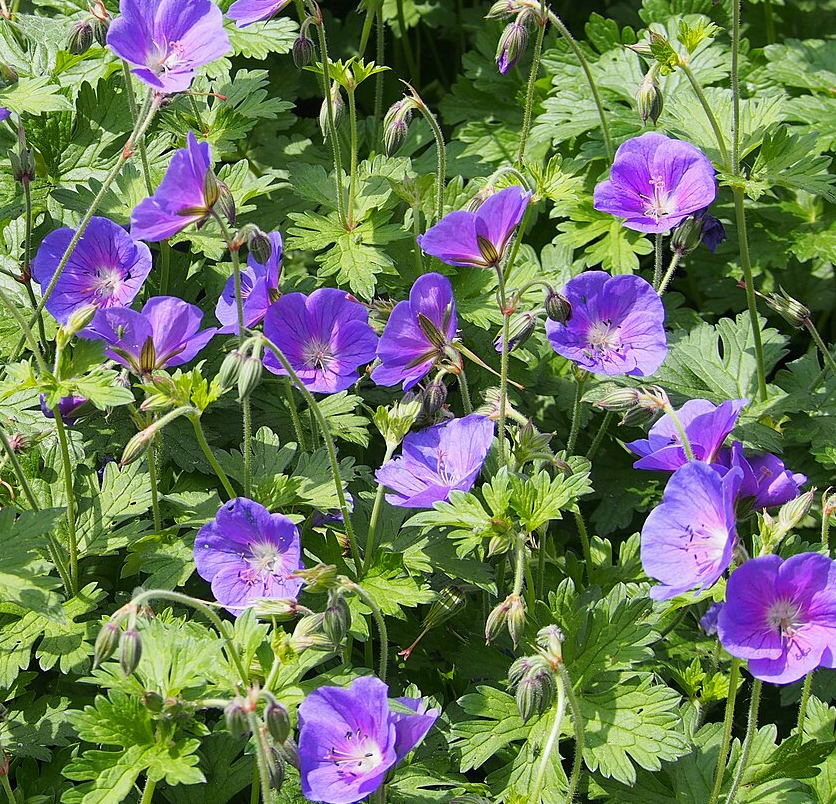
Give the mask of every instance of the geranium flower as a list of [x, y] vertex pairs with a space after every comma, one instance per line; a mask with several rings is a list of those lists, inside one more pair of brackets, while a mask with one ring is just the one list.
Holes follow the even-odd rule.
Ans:
[[272, 17], [288, 4], [291, 0], [236, 0], [228, 9], [227, 16], [236, 22], [237, 27], [241, 28], [246, 27], [256, 22]]
[[377, 470], [376, 479], [395, 493], [386, 495], [387, 501], [396, 507], [429, 508], [436, 502], [448, 500], [452, 490], [468, 491], [472, 487], [482, 468], [494, 438], [494, 423], [488, 418], [477, 415], [470, 415], [408, 434], [403, 441], [401, 455], [390, 460]]
[[[714, 462], [725, 439], [734, 427], [742, 408], [748, 403], [747, 399], [727, 400], [716, 406], [707, 400], [699, 399], [686, 402], [676, 413], [686, 433], [696, 459], [708, 463]], [[647, 439], [638, 439], [625, 445], [641, 458], [632, 465], [639, 469], [663, 471], [674, 471], [687, 462], [687, 457], [681, 444], [679, 432], [670, 416], [665, 415], [649, 430]]]
[[782, 505], [800, 495], [800, 487], [808, 480], [804, 474], [790, 472], [776, 455], [769, 454], [745, 456], [741, 442], [735, 441], [730, 448], [724, 448], [719, 451], [715, 468], [727, 468], [738, 467], [742, 470], [743, 478], [738, 499], [750, 502], [750, 508], [755, 510]]
[[531, 196], [531, 192], [524, 192], [520, 186], [511, 186], [489, 197], [475, 212], [455, 211], [447, 215], [416, 240], [423, 251], [451, 265], [460, 266], [497, 267], [502, 259], [507, 245], [515, 229], [520, 222]]
[[167, 239], [192, 224], [200, 224], [207, 218], [218, 199], [218, 185], [211, 173], [211, 155], [209, 143], [204, 142], [198, 143], [193, 133], [189, 131], [187, 137], [187, 146], [175, 152], [164, 177], [153, 196], [146, 198], [135, 207], [131, 214], [131, 234], [134, 238], [155, 242]]
[[[149, 248], [143, 243], [135, 241], [123, 228], [106, 218], [93, 217], [75, 247], [46, 303], [46, 308], [59, 323], [66, 324], [72, 312], [91, 303], [103, 308], [129, 305], [138, 294], [152, 267], [152, 260]], [[48, 286], [75, 232], [67, 227], [54, 230], [44, 238], [32, 263], [33, 276], [43, 290]]]
[[450, 349], [457, 330], [457, 318], [452, 288], [450, 280], [436, 272], [420, 276], [410, 291], [409, 300], [399, 302], [391, 312], [377, 348], [377, 356], [381, 362], [371, 373], [372, 380], [379, 385], [392, 386], [402, 382], [404, 391], [409, 390], [425, 376], [442, 360], [454, 359], [458, 356]]
[[[301, 293], [284, 294], [268, 308], [264, 321], [264, 332], [267, 338], [281, 348], [300, 380], [310, 392], [334, 393], [347, 389], [358, 380], [358, 368], [374, 359], [378, 338], [368, 322], [368, 313], [365, 307], [352, 299], [343, 291], [332, 288], [320, 288], [307, 296]], [[286, 371], [272, 352], [268, 350], [264, 358], [264, 365], [274, 374], [287, 375]]]
[[437, 709], [428, 709], [420, 699], [398, 698], [398, 702], [413, 710], [416, 714], [393, 712], [389, 706], [387, 685], [375, 677], [359, 677], [347, 688], [323, 686], [310, 693], [298, 708], [300, 730], [298, 743], [302, 792], [307, 799], [332, 804], [350, 804], [365, 798], [383, 784], [387, 771], [400, 761], [423, 739], [440, 714]]
[[[272, 250], [266, 265], [259, 263], [252, 254], [248, 255], [247, 267], [241, 271], [241, 287], [245, 327], [252, 328], [262, 321], [277, 292], [281, 266], [283, 242], [280, 232], [274, 231], [269, 234]], [[224, 333], [238, 333], [238, 317], [234, 276], [228, 279], [216, 306], [215, 315], [222, 325], [219, 332]]]
[[718, 618], [718, 632], [721, 644], [732, 656], [748, 660], [748, 671], [756, 678], [779, 684], [793, 683], [818, 667], [836, 668], [836, 562], [820, 553], [801, 553], [793, 556], [785, 561], [776, 555], [762, 556], [745, 562], [732, 573], [726, 586], [726, 601]]
[[651, 285], [640, 277], [631, 275], [612, 276], [602, 271], [590, 271], [570, 279], [562, 293], [571, 305], [571, 316], [564, 324], [547, 318], [546, 330], [550, 345], [558, 353], [594, 374], [644, 376], [654, 374], [667, 356], [667, 339], [664, 327], [665, 313], [663, 303]]
[[233, 614], [238, 614], [250, 603], [266, 598], [295, 599], [303, 583], [294, 573], [300, 568], [301, 550], [298, 530], [291, 520], [282, 514], [271, 514], [264, 506], [245, 498], [235, 498], [224, 504], [214, 519], [201, 527], [195, 540], [194, 557], [197, 571], [201, 578], [210, 582], [215, 599]]
[[195, 76], [195, 70], [220, 58], [230, 52], [230, 43], [223, 26], [223, 15], [217, 5], [207, 0], [120, 0], [120, 15], [111, 23], [107, 35], [107, 45], [118, 57], [134, 66], [133, 73], [152, 88], [161, 93], [173, 93], [187, 90]]
[[[73, 425], [82, 414], [84, 408], [89, 401], [86, 397], [73, 395], [66, 397], [61, 397], [58, 404], [59, 413], [64, 424], [69, 425]], [[54, 410], [48, 407], [46, 403], [46, 394], [40, 394], [39, 399], [40, 407], [43, 414], [46, 418], [53, 419], [55, 418]]]
[[651, 588], [650, 595], [654, 600], [666, 600], [698, 587], [698, 592], [711, 587], [730, 565], [736, 537], [734, 503], [742, 477], [741, 469], [732, 469], [723, 478], [704, 462], [691, 462], [679, 468], [669, 480], [664, 492], [662, 501], [649, 515], [641, 532], [641, 561], [646, 574], [661, 583]]
[[0, 107], [0, 122], [4, 121], [11, 115], [11, 111], [5, 107]]
[[129, 368], [138, 375], [148, 374], [158, 369], [185, 364], [194, 358], [217, 332], [216, 328], [199, 329], [204, 313], [197, 307], [175, 297], [163, 296], [151, 298], [139, 312], [126, 308], [111, 308], [97, 312], [88, 328], [79, 333], [82, 337], [105, 341], [107, 356]]
[[710, 161], [699, 149], [687, 142], [670, 138], [656, 132], [647, 132], [622, 144], [617, 150], [609, 179], [598, 184], [594, 192], [594, 209], [624, 218], [624, 227], [647, 233], [667, 233], [690, 215], [705, 209], [716, 199], [717, 186], [714, 169]]

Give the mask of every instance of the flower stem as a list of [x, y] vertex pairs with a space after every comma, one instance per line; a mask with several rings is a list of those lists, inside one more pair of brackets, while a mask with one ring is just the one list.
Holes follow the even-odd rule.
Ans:
[[503, 317], [502, 324], [502, 349], [500, 355], [500, 391], [498, 420], [499, 458], [499, 466], [505, 465], [506, 460], [506, 429], [507, 407], [507, 395], [509, 360], [509, 351], [508, 346], [510, 331], [510, 317], [506, 312], [507, 300], [505, 286], [504, 270], [497, 266], [498, 288], [498, 297], [501, 313]]
[[328, 133], [327, 139], [330, 143], [335, 172], [336, 196], [338, 216], [341, 223], [345, 226], [346, 218], [344, 203], [342, 181], [342, 172], [340, 146], [335, 125], [332, 102], [332, 90], [330, 74], [330, 65], [323, 19], [319, 18], [316, 22], [323, 76], [323, 89], [326, 108], [326, 122]]
[[140, 801], [140, 804], [151, 804], [157, 783], [149, 777], [147, 775], [143, 791]]
[[836, 377], [836, 364], [832, 355], [820, 335], [817, 329], [810, 318], [806, 317], [804, 321], [804, 325], [814, 341], [824, 360], [827, 365]]
[[307, 449], [306, 442], [302, 425], [295, 403], [293, 396], [293, 385], [289, 377], [285, 377], [284, 381], [288, 406], [295, 432], [299, 448], [304, 453]]
[[741, 0], [733, 0], [732, 40], [731, 55], [731, 71], [730, 78], [732, 97], [732, 115], [731, 138], [732, 145], [731, 164], [731, 172], [736, 175], [739, 173], [740, 152], [739, 142], [740, 138], [740, 95], [739, 72], [740, 37], [741, 7]]
[[614, 152], [609, 125], [602, 101], [588, 63], [577, 43], [560, 18], [549, 9], [548, 14], [551, 22], [556, 27], [575, 55], [584, 73], [592, 93], [601, 123], [602, 133], [609, 163], [614, 160]]
[[658, 295], [662, 297], [666, 291], [681, 260], [683, 254], [679, 251], [675, 251], [665, 274], [657, 288]]
[[0, 289], [0, 300], [14, 318], [21, 329], [23, 334], [22, 337], [23, 342], [28, 342], [36, 361], [41, 374], [48, 374], [49, 370], [42, 354], [38, 343], [33, 333], [30, 325], [17, 307], [4, 291]]
[[377, 626], [381, 640], [378, 675], [381, 681], [386, 682], [388, 663], [388, 633], [384, 617], [380, 609], [374, 600], [364, 588], [357, 583], [351, 582], [348, 586], [349, 590], [358, 596], [370, 609]]
[[352, 85], [347, 90], [349, 113], [350, 137], [350, 161], [349, 182], [347, 216], [347, 223], [349, 228], [354, 228], [354, 210], [357, 180], [358, 139], [357, 126], [357, 117], [355, 93], [355, 89]]
[[575, 736], [575, 750], [572, 769], [566, 796], [566, 804], [571, 804], [574, 799], [580, 780], [583, 764], [583, 751], [585, 742], [583, 721], [578, 700], [575, 694], [571, 678], [565, 665], [562, 661], [558, 666], [558, 675], [563, 685], [572, 716]]
[[[43, 310], [76, 246], [81, 238], [87, 226], [113, 183], [130, 157], [137, 142], [148, 128], [163, 99], [162, 95], [155, 94], [148, 105], [147, 114], [134, 127], [116, 163], [104, 180], [100, 188], [80, 222], [57, 266], [56, 270], [48, 286], [44, 291], [29, 325], [34, 326]], [[24, 343], [21, 339], [10, 358], [10, 362], [16, 362]]]
[[567, 443], [567, 457], [573, 454], [580, 428], [580, 420], [581, 416], [583, 392], [587, 375], [584, 371], [576, 380], [575, 396], [571, 423], [570, 432]]
[[69, 572], [73, 594], [77, 593], [79, 586], [79, 564], [78, 545], [76, 527], [76, 518], [73, 476], [73, 465], [70, 458], [68, 442], [66, 431], [58, 404], [53, 409], [56, 431], [62, 460], [67, 500], [67, 513], [69, 560]]
[[735, 703], [740, 675], [741, 659], [733, 658], [731, 663], [729, 681], [729, 690], [727, 698], [724, 718], [722, 742], [717, 765], [713, 787], [708, 804], [717, 804], [722, 786], [731, 743]]
[[585, 522], [579, 508], [576, 507], [573, 513], [581, 542], [584, 556], [584, 560], [586, 564], [586, 571], [587, 579], [591, 582], [592, 576], [593, 562], [591, 550], [591, 544]]
[[701, 85], [690, 67], [686, 62], [680, 62], [680, 67], [686, 75], [697, 98], [704, 111], [715, 136], [723, 165], [728, 172], [732, 172], [733, 168], [727, 147], [724, 135], [705, 95]]
[[353, 560], [355, 565], [355, 572], [359, 572], [362, 565], [355, 533], [351, 521], [351, 513], [348, 507], [339, 470], [336, 446], [326, 419], [315, 398], [300, 379], [280, 348], [267, 338], [262, 335], [264, 345], [272, 351], [287, 372], [291, 380], [303, 396], [316, 419], [323, 437], [328, 455], [340, 509], [342, 514]]
[[657, 233], [655, 237], [655, 247], [654, 270], [653, 287], [658, 290], [662, 282], [663, 252], [663, 247], [664, 233]]
[[813, 672], [809, 672], [805, 677], [799, 707], [797, 723], [797, 733], [802, 734], [805, 721], [807, 708], [811, 692], [811, 688], [813, 676]]
[[[373, 142], [380, 142], [383, 111], [384, 72], [380, 72], [375, 75], [375, 96]], [[380, 66], [385, 65], [385, 26], [383, 18], [382, 2], [375, 13], [376, 27], [376, 48], [375, 63]]]
[[523, 121], [520, 136], [519, 148], [516, 162], [518, 166], [522, 167], [531, 124], [534, 100], [535, 87], [539, 71], [542, 49], [548, 18], [545, 12], [545, 0], [541, 1], [541, 16], [535, 20], [538, 28], [536, 36], [527, 88]]
[[2, 774], [0, 777], [0, 784], [2, 784], [8, 803], [9, 804], [18, 804], [13, 790], [12, 789], [8, 779], [7, 774]]
[[551, 728], [541, 754], [540, 761], [535, 778], [534, 788], [530, 800], [531, 804], [541, 804], [541, 798], [545, 782], [546, 773], [551, 761], [551, 754], [557, 745], [566, 708], [567, 699], [565, 685], [562, 679], [559, 675], [556, 679], [557, 691], [557, 701], [555, 715]]
[[586, 455], [587, 459], [591, 461], [596, 453], [600, 445], [613, 417], [612, 411], [607, 411], [588, 451]]
[[214, 456], [206, 439], [199, 415], [193, 414], [188, 416], [192, 423], [197, 441], [209, 463], [223, 486], [229, 498], [232, 499], [237, 496], [230, 482], [228, 477]]
[[472, 414], [473, 410], [472, 402], [465, 370], [463, 367], [457, 376], [457, 378], [462, 398], [463, 409], [466, 416]]
[[446, 149], [443, 134], [435, 116], [420, 97], [413, 90], [417, 103], [417, 107], [429, 124], [434, 134], [437, 153], [436, 198], [436, 222], [442, 218], [444, 213], [444, 200], [446, 185]]
[[[359, 577], [362, 578], [366, 575], [374, 559], [376, 531], [384, 499], [384, 495], [385, 487], [383, 483], [378, 483], [372, 511], [369, 522], [365, 550], [365, 554], [361, 572]], [[396, 448], [396, 444], [387, 444], [386, 451], [381, 465], [386, 464], [391, 458]]]
[[153, 516], [155, 533], [160, 533], [162, 529], [162, 523], [159, 503], [157, 473], [156, 460], [157, 462], [157, 447], [154, 439], [149, 446], [148, 460], [149, 474], [149, 482], [151, 494]]
[[38, 311], [38, 303], [32, 286], [31, 269], [31, 249], [33, 213], [31, 193], [31, 186], [29, 177], [25, 176], [22, 180], [24, 196], [25, 213], [24, 224], [25, 228], [24, 237], [23, 271], [24, 285], [33, 311], [37, 312], [37, 324], [41, 347], [45, 349], [48, 343], [42, 314]]
[[686, 431], [680, 420], [678, 415], [669, 401], [664, 406], [664, 411], [672, 420], [677, 430], [681, 440], [684, 451], [688, 460], [693, 461], [696, 459]]
[[270, 804], [271, 798], [268, 764], [270, 760], [270, 748], [266, 737], [265, 730], [259, 722], [255, 712], [251, 711], [246, 714], [255, 745], [256, 767], [257, 767], [263, 804]]
[[405, 21], [404, 8], [404, 4], [403, 0], [396, 0], [396, 8], [400, 37], [408, 70], [410, 74], [410, 80], [417, 82], [419, 77], [416, 64], [409, 39]]
[[734, 799], [744, 774], [757, 728], [758, 713], [761, 695], [762, 683], [761, 679], [755, 679], [752, 686], [749, 710], [747, 720], [747, 726], [740, 757], [732, 784], [726, 798], [726, 804], [734, 804]]

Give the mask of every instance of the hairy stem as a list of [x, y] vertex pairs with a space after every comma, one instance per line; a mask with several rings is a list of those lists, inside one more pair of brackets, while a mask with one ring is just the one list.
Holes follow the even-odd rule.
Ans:
[[510, 316], [506, 313], [507, 301], [504, 273], [502, 267], [497, 267], [498, 287], [497, 293], [502, 317], [502, 348], [500, 354], [500, 388], [498, 422], [499, 453], [498, 454], [500, 467], [506, 463], [506, 431], [508, 374], [509, 366], [509, 351], [508, 346], [510, 331]]
[[411, 43], [409, 39], [405, 21], [404, 8], [404, 4], [403, 0], [396, 0], [396, 10], [398, 22], [400, 38], [408, 70], [410, 74], [410, 81], [419, 81], [419, 76], [417, 66], [413, 53]]
[[8, 802], [8, 804], [18, 804], [14, 792], [11, 787], [7, 774], [0, 775], [0, 783], [2, 786]]
[[145, 783], [140, 801], [140, 804], [151, 804], [156, 786], [156, 782], [146, 775]]
[[722, 786], [731, 744], [735, 703], [739, 684], [741, 660], [733, 657], [730, 668], [729, 689], [726, 704], [723, 726], [723, 733], [721, 745], [712, 791], [707, 804], [717, 804]]
[[188, 416], [192, 423], [197, 441], [207, 459], [216, 475], [222, 484], [230, 500], [237, 496], [230, 482], [228, 477], [216, 459], [207, 441], [200, 419], [199, 415], [192, 414]]
[[[375, 75], [375, 94], [373, 142], [380, 142], [383, 111], [384, 72], [380, 72]], [[376, 50], [375, 63], [380, 66], [385, 65], [385, 26], [383, 18], [382, 3], [375, 13], [376, 25]]]
[[520, 136], [519, 148], [516, 162], [518, 166], [522, 166], [532, 119], [535, 88], [539, 71], [542, 49], [548, 18], [545, 13], [545, 2], [543, 1], [541, 8], [541, 15], [537, 21], [537, 29], [530, 72], [527, 87], [523, 121]]
[[613, 415], [612, 411], [607, 411], [605, 414], [591, 445], [586, 455], [587, 459], [592, 460], [596, 453], [608, 429], [610, 422], [612, 421]]
[[436, 189], [436, 222], [442, 218], [444, 213], [444, 200], [446, 185], [446, 151], [444, 139], [440, 126], [435, 116], [421, 99], [418, 99], [417, 107], [429, 124], [433, 132], [436, 146], [437, 156]]
[[753, 741], [757, 731], [757, 724], [762, 685], [761, 679], [755, 679], [752, 686], [746, 731], [739, 760], [733, 781], [726, 798], [726, 804], [734, 804], [734, 799], [743, 777], [751, 750]]
[[664, 276], [657, 287], [658, 296], [663, 296], [667, 289], [681, 260], [683, 254], [679, 251], [675, 251], [673, 255], [667, 270]]
[[557, 702], [555, 710], [555, 716], [545, 744], [544, 744], [535, 778], [534, 788], [530, 798], [531, 804], [540, 804], [546, 776], [549, 765], [552, 761], [551, 755], [557, 745], [566, 709], [567, 698], [565, 685], [559, 675], [556, 680], [557, 692]]
[[695, 456], [686, 431], [677, 413], [669, 401], [664, 407], [665, 413], [670, 417], [674, 424], [680, 437], [681, 442], [686, 456], [689, 461], [695, 461]]
[[356, 583], [351, 582], [348, 586], [349, 590], [358, 596], [370, 609], [377, 626], [381, 640], [379, 662], [378, 676], [384, 683], [386, 680], [388, 665], [388, 633], [384, 617], [380, 609], [374, 600], [364, 588]]
[[473, 409], [469, 386], [464, 368], [463, 367], [457, 376], [457, 378], [462, 398], [463, 409], [466, 416], [473, 413]]
[[269, 770], [268, 764], [271, 760], [270, 753], [270, 747], [264, 730], [255, 713], [251, 711], [246, 714], [255, 746], [256, 765], [258, 773], [263, 804], [271, 804], [271, 792]]
[[581, 542], [586, 568], [587, 579], [591, 582], [592, 578], [593, 562], [591, 550], [591, 544], [585, 522], [579, 508], [576, 507], [573, 513]]
[[[360, 577], [364, 577], [368, 571], [374, 559], [376, 532], [379, 519], [384, 499], [385, 486], [381, 483], [378, 483], [372, 511], [370, 518], [365, 548], [365, 554]], [[385, 454], [382, 463], [383, 466], [390, 460], [396, 448], [396, 444], [387, 444]]]
[[806, 713], [811, 691], [813, 672], [811, 671], [805, 676], [799, 708], [797, 723], [797, 730], [799, 734], [803, 734], [803, 729], [806, 717]]
[[663, 251], [664, 233], [656, 233], [655, 238], [654, 265], [654, 270], [653, 287], [658, 290], [662, 282], [663, 258]]
[[76, 510], [73, 483], [74, 476], [72, 463], [69, 452], [68, 438], [58, 404], [53, 408], [54, 418], [62, 462], [67, 502], [68, 545], [69, 557], [69, 573], [73, 594], [77, 593], [79, 586], [79, 556], [76, 526]]
[[583, 752], [585, 741], [583, 721], [578, 700], [574, 690], [571, 678], [565, 665], [561, 662], [558, 666], [558, 675], [563, 685], [572, 716], [575, 738], [575, 749], [572, 769], [566, 796], [566, 804], [571, 804], [574, 799], [579, 784], [583, 766]]
[[573, 408], [570, 432], [567, 443], [567, 457], [573, 453], [576, 443], [580, 428], [580, 422], [582, 406], [582, 398], [587, 375], [584, 371], [576, 380], [575, 396]]
[[357, 180], [358, 158], [358, 144], [357, 117], [355, 91], [353, 87], [347, 89], [349, 113], [350, 137], [350, 160], [349, 183], [347, 213], [347, 219], [349, 228], [353, 228], [354, 224], [354, 211]]
[[288, 407], [299, 447], [302, 452], [307, 451], [306, 441], [303, 430], [301, 420], [298, 413], [293, 396], [293, 385], [289, 378], [285, 376], [284, 382]]
[[685, 62], [681, 62], [680, 67], [685, 74], [699, 102], [702, 107], [714, 134], [718, 147], [723, 165], [728, 172], [732, 172], [733, 166], [729, 154], [724, 134], [698, 80], [689, 65]]
[[804, 325], [820, 352], [825, 363], [836, 376], [836, 364], [833, 357], [811, 319], [808, 316], [804, 321]]
[[157, 445], [153, 439], [149, 446], [148, 460], [149, 474], [149, 482], [151, 494], [153, 516], [155, 533], [160, 533], [162, 529], [162, 522], [159, 503], [157, 472]]

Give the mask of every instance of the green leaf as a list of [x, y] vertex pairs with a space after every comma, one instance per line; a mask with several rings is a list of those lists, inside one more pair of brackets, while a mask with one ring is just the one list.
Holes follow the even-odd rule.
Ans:
[[73, 107], [72, 103], [61, 93], [61, 87], [52, 83], [48, 75], [35, 78], [22, 78], [17, 82], [6, 87], [0, 88], [0, 105], [9, 109], [19, 114], [23, 113], [37, 115], [47, 112], [71, 111]]
[[[817, 741], [820, 745], [831, 746], [836, 735], [836, 710], [812, 695], [808, 700], [808, 705], [804, 724], [803, 733], [805, 738]], [[832, 802], [836, 796], [836, 753], [830, 751], [819, 765], [820, 773], [812, 778], [808, 783], [816, 791], [818, 802]]]
[[[422, 584], [421, 585], [404, 570], [402, 556], [394, 553], [382, 553], [360, 583], [362, 587], [372, 598], [384, 615], [405, 619], [402, 608], [412, 608], [432, 601], [436, 594]], [[363, 614], [367, 614], [371, 611], [360, 598], [351, 598], [352, 608]]]
[[332, 434], [335, 438], [366, 447], [369, 443], [368, 420], [356, 412], [363, 399], [360, 396], [344, 391], [327, 396], [319, 402], [319, 406], [327, 421]]
[[67, 791], [61, 799], [65, 804], [119, 804], [130, 794], [137, 779], [148, 763], [149, 747], [134, 745], [123, 751], [111, 751], [89, 750], [69, 763], [63, 771], [64, 775], [73, 780], [87, 782]]
[[511, 475], [512, 492], [510, 502], [518, 516], [525, 532], [531, 533], [552, 520], [561, 519], [563, 510], [568, 510], [576, 503], [578, 496], [592, 492], [588, 470], [569, 475], [558, 474], [552, 478], [547, 471], [543, 470], [532, 478], [521, 478], [517, 475]]
[[243, 28], [238, 27], [230, 20], [225, 20], [225, 25], [234, 54], [262, 61], [271, 53], [277, 53], [282, 54], [290, 52], [299, 31], [299, 24], [289, 16], [278, 16], [269, 20], [261, 22], [257, 25]]

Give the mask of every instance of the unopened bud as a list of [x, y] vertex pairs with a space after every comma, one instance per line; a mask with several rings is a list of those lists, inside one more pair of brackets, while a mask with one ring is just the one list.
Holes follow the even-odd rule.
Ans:
[[778, 513], [778, 522], [779, 526], [784, 532], [788, 532], [800, 524], [811, 508], [815, 495], [815, 489], [811, 489], [786, 503], [781, 507]]
[[282, 788], [285, 777], [285, 760], [281, 751], [271, 747], [267, 763], [267, 773], [269, 784], [272, 790], [279, 792]]
[[552, 625], [541, 628], [537, 635], [537, 643], [544, 653], [545, 657], [554, 665], [558, 664], [563, 661], [562, 646], [565, 637], [559, 626], [555, 625]]
[[110, 23], [109, 17], [103, 19], [95, 17], [90, 20], [90, 23], [94, 38], [101, 47], [106, 47], [107, 43], [107, 35]]
[[547, 660], [539, 656], [519, 658], [512, 666], [509, 672], [509, 681], [515, 690], [515, 696], [519, 712], [524, 724], [534, 715], [544, 713], [552, 704], [555, 691], [555, 683], [553, 674]]
[[[211, 169], [204, 174], [203, 185], [203, 193], [204, 205], [207, 211], [211, 210], [219, 200], [220, 194], [220, 186], [219, 181]], [[188, 213], [194, 214], [194, 210], [189, 207]]]
[[147, 709], [153, 713], [160, 713], [164, 709], [165, 701], [159, 693], [155, 691], [147, 691], [143, 697], [143, 703]]
[[499, 72], [504, 75], [514, 66], [525, 51], [528, 40], [528, 31], [523, 23], [518, 19], [506, 26], [498, 43], [496, 54], [496, 61]]
[[264, 694], [268, 696], [266, 705], [263, 714], [264, 722], [272, 738], [279, 744], [283, 744], [289, 735], [290, 731], [290, 720], [287, 708], [268, 693]]
[[91, 47], [94, 37], [94, 32], [89, 20], [86, 19], [75, 23], [71, 26], [67, 37], [66, 48], [67, 52], [73, 55], [82, 55]]
[[637, 103], [639, 114], [644, 125], [649, 118], [655, 125], [663, 109], [663, 97], [658, 83], [656, 79], [655, 70], [651, 69], [644, 77], [639, 87], [637, 94]]
[[237, 697], [229, 702], [224, 710], [224, 714], [227, 730], [233, 738], [240, 738], [248, 734], [250, 729], [246, 708], [246, 703], [243, 698]]
[[310, 64], [314, 56], [314, 42], [302, 31], [293, 44], [292, 55], [295, 66], [300, 70]]
[[217, 205], [222, 214], [226, 217], [230, 224], [234, 226], [236, 219], [236, 207], [233, 195], [230, 189], [226, 183], [216, 178], [219, 193]]
[[120, 466], [126, 466], [138, 460], [147, 450], [156, 434], [158, 428], [153, 424], [133, 436], [126, 445], [123, 451], [120, 461]]
[[596, 402], [595, 406], [607, 411], [622, 412], [632, 410], [639, 402], [639, 391], [634, 388], [625, 388], [615, 389]]
[[638, 427], [650, 422], [656, 417], [657, 411], [645, 406], [639, 405], [625, 412], [621, 420], [621, 426]]
[[255, 261], [261, 265], [266, 265], [272, 256], [272, 244], [269, 236], [257, 226], [253, 226], [248, 232], [247, 239], [248, 248]]
[[447, 396], [447, 388], [442, 378], [435, 378], [426, 388], [422, 396], [421, 417], [428, 418], [435, 414], [445, 403]]
[[239, 401], [248, 398], [258, 385], [261, 379], [263, 366], [260, 356], [254, 355], [249, 355], [242, 363], [237, 383]]
[[476, 212], [488, 198], [495, 194], [495, 189], [491, 186], [486, 186], [473, 195], [464, 208], [465, 211], [472, 212]]
[[13, 175], [18, 184], [31, 183], [35, 176], [35, 170], [34, 155], [31, 149], [21, 146], [18, 151], [9, 151], [9, 156]]
[[386, 113], [383, 124], [384, 130], [384, 143], [386, 155], [393, 156], [403, 144], [407, 136], [414, 103], [411, 98], [403, 98], [392, 105]]
[[546, 295], [544, 302], [544, 306], [547, 317], [551, 320], [565, 325], [572, 318], [572, 305], [563, 295], [551, 289]]
[[517, 12], [513, 0], [497, 0], [491, 7], [486, 17], [487, 19], [508, 17]]
[[790, 296], [781, 287], [780, 294], [772, 293], [765, 297], [767, 305], [780, 314], [789, 323], [798, 328], [803, 328], [810, 320], [811, 313], [809, 309], [798, 301]]
[[829, 518], [836, 510], [836, 493], [832, 493], [833, 489], [829, 487], [824, 493], [822, 497], [822, 514], [825, 519]]
[[66, 323], [62, 328], [68, 337], [71, 337], [87, 327], [91, 322], [98, 310], [98, 306], [93, 304], [86, 304], [71, 313]]
[[[337, 130], [342, 122], [345, 111], [345, 104], [342, 97], [340, 85], [333, 83], [331, 89], [331, 106], [334, 126]], [[319, 123], [324, 139], [328, 138], [328, 123], [327, 102], [323, 101], [319, 115]]]
[[304, 583], [306, 591], [313, 592], [320, 592], [329, 590], [334, 587], [336, 580], [336, 567], [333, 565], [320, 564], [310, 568], [297, 570], [295, 576], [302, 579]]
[[217, 377], [222, 389], [225, 391], [237, 384], [243, 362], [247, 359], [245, 354], [236, 348], [225, 357]]
[[516, 647], [525, 622], [525, 614], [524, 605], [519, 595], [511, 594], [501, 603], [494, 608], [487, 618], [485, 635], [487, 644], [494, 640], [506, 626]]
[[298, 747], [293, 737], [289, 736], [285, 742], [279, 748], [279, 752], [288, 764], [299, 770], [301, 765]]
[[328, 604], [324, 612], [322, 627], [324, 632], [328, 637], [335, 648], [339, 647], [345, 638], [351, 623], [351, 615], [348, 603], [343, 595], [335, 590], [330, 590]]
[[[537, 323], [537, 317], [534, 313], [528, 312], [518, 312], [511, 316], [509, 327], [508, 349], [510, 353], [527, 341], [535, 331]], [[501, 330], [495, 339], [494, 344], [496, 351], [501, 353], [503, 346], [503, 334]]]
[[142, 646], [140, 634], [134, 627], [132, 627], [123, 632], [119, 641], [120, 655], [120, 664], [123, 671], [126, 676], [131, 675], [136, 669], [140, 661], [142, 653]]
[[681, 222], [674, 230], [671, 236], [671, 249], [683, 256], [687, 255], [694, 251], [700, 244], [703, 238], [703, 221], [701, 217], [691, 215]]
[[112, 620], [104, 625], [100, 630], [95, 641], [94, 647], [93, 670], [112, 657], [118, 647], [121, 630], [117, 622]]

